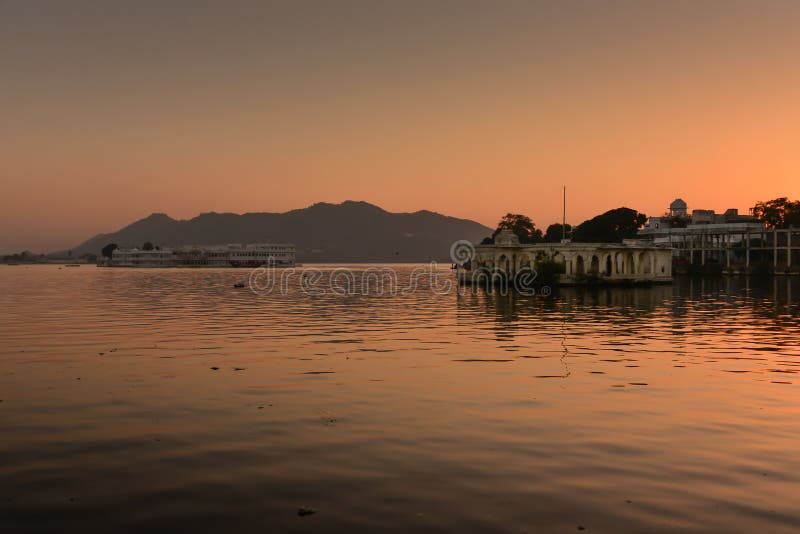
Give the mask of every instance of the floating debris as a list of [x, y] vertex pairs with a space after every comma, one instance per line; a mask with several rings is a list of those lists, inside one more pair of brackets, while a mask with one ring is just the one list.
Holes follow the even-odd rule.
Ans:
[[214, 367], [210, 367], [210, 369], [216, 371], [220, 369], [219, 367], [213, 366]]
[[241, 371], [246, 370], [246, 368], [238, 367], [234, 367], [233, 370], [236, 371]]
[[650, 384], [643, 382], [630, 382], [629, 385], [642, 386], [647, 386]]
[[245, 287], [245, 283], [243, 282], [237, 282], [233, 284], [234, 289], [235, 288], [243, 288]]
[[316, 510], [312, 508], [308, 507], [300, 507], [298, 510], [297, 515], [301, 517], [311, 515], [316, 513]]
[[310, 375], [327, 374], [335, 374], [335, 371], [308, 371], [301, 374], [305, 374]]

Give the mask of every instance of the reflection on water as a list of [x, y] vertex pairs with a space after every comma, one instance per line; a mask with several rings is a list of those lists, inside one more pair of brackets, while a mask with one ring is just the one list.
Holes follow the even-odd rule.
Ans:
[[[101, 531], [159, 527], [273, 531], [577, 531], [796, 531], [800, 526], [800, 439], [800, 279], [679, 279], [671, 286], [619, 289], [563, 289], [552, 298], [474, 294], [441, 296], [423, 286], [411, 295], [308, 296], [297, 291], [260, 297], [231, 285], [244, 276], [236, 270], [144, 270], [4, 266], [0, 268], [0, 516], [4, 531], [67, 528]], [[300, 507], [316, 512], [298, 516]]]

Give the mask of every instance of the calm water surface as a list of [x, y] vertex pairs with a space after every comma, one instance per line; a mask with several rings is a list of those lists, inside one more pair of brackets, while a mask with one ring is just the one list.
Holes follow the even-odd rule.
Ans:
[[[342, 531], [577, 532], [798, 532], [800, 523], [800, 280], [782, 278], [761, 283], [739, 279], [677, 281], [673, 286], [595, 291], [564, 290], [550, 298], [489, 295], [438, 295], [424, 285], [411, 295], [310, 296], [290, 283], [288, 294], [259, 295], [232, 286], [247, 274], [236, 270], [149, 270], [0, 266], [0, 531], [113, 531], [168, 527], [198, 531], [291, 532]], [[299, 518], [299, 507], [312, 507], [317, 513]], [[412, 266], [397, 266], [404, 281]]]

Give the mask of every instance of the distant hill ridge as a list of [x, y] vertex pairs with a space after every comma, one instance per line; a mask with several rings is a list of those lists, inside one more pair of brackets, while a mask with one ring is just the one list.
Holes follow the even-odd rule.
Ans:
[[217, 245], [277, 241], [290, 242], [296, 244], [298, 261], [355, 261], [448, 261], [449, 249], [452, 242], [459, 239], [478, 241], [492, 232], [490, 228], [470, 220], [451, 217], [425, 210], [409, 213], [391, 213], [375, 205], [361, 201], [346, 201], [340, 204], [320, 203], [282, 213], [204, 213], [188, 220], [176, 220], [163, 213], [154, 213], [113, 233], [100, 234], [72, 249], [73, 257], [88, 253], [99, 254], [102, 247], [111, 242], [123, 248], [141, 246], [146, 240], [160, 246], [203, 245]]

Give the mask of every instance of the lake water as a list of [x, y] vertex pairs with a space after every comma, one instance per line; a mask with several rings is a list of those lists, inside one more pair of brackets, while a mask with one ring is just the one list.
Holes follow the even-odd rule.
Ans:
[[[415, 291], [363, 295], [313, 294], [294, 283], [265, 295], [232, 286], [249, 274], [238, 270], [139, 270], [0, 265], [0, 531], [140, 531], [150, 528], [184, 528], [190, 531], [300, 532], [411, 531], [506, 532], [798, 532], [800, 519], [800, 282], [797, 278], [678, 280], [670, 287], [558, 291], [552, 297], [446, 293], [423, 278]], [[406, 285], [414, 266], [394, 266]], [[335, 266], [317, 266], [325, 283]], [[316, 511], [312, 515], [298, 516], [301, 506]]]

